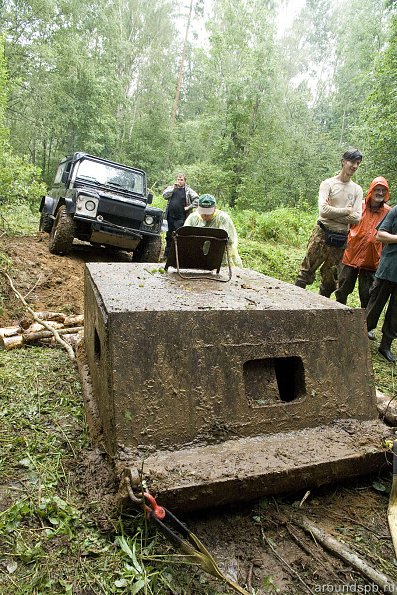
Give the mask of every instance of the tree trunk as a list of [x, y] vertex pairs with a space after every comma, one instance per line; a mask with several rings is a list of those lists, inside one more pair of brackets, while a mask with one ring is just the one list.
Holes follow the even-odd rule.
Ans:
[[185, 61], [188, 35], [190, 27], [191, 17], [193, 4], [193, 0], [190, 0], [190, 4], [188, 18], [185, 32], [185, 36], [182, 50], [181, 61], [179, 71], [176, 91], [174, 103], [171, 117], [172, 123], [175, 123], [179, 105], [180, 94], [183, 78]]

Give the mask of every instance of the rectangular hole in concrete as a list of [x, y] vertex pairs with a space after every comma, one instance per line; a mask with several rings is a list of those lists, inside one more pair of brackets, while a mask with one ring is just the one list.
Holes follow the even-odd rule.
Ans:
[[97, 361], [100, 360], [101, 354], [101, 343], [99, 335], [96, 328], [94, 328], [94, 354], [95, 358]]
[[254, 405], [272, 405], [282, 402], [291, 402], [304, 397], [306, 392], [303, 362], [300, 357], [287, 357], [283, 358], [267, 358], [256, 360], [250, 360], [244, 363], [243, 372], [246, 396], [249, 402]]

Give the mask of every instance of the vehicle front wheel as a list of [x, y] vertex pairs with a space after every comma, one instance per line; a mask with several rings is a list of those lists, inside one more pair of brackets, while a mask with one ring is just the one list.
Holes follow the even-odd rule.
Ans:
[[68, 254], [71, 250], [76, 229], [76, 225], [73, 219], [72, 215], [68, 214], [65, 206], [61, 206], [58, 211], [56, 218], [51, 230], [49, 241], [49, 251], [53, 254]]
[[132, 260], [135, 262], [146, 262], [155, 263], [159, 262], [161, 250], [161, 239], [160, 235], [155, 237], [149, 237], [143, 238], [137, 247], [134, 251]]

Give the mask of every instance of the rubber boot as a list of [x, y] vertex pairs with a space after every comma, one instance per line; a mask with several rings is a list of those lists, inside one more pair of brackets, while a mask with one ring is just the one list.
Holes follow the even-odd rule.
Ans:
[[331, 295], [333, 290], [326, 289], [325, 287], [321, 286], [320, 285], [319, 294], [320, 295], [329, 298], [330, 298]]
[[396, 359], [394, 355], [390, 352], [392, 340], [384, 336], [386, 335], [382, 335], [382, 338], [378, 351], [388, 362], [392, 363], [396, 362]]
[[306, 283], [303, 281], [299, 279], [298, 278], [295, 282], [295, 286], [301, 287], [301, 288], [305, 289], [306, 287]]

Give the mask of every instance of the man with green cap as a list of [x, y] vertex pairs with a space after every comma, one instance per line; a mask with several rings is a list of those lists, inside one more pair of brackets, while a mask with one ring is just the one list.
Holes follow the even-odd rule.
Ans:
[[[242, 262], [238, 252], [238, 238], [237, 233], [231, 218], [227, 213], [216, 208], [216, 201], [215, 197], [209, 194], [204, 194], [199, 197], [197, 210], [188, 216], [184, 224], [186, 226], [202, 227], [222, 229], [226, 231], [228, 235], [228, 249], [231, 266], [242, 266]], [[227, 264], [224, 258], [224, 264]]]

